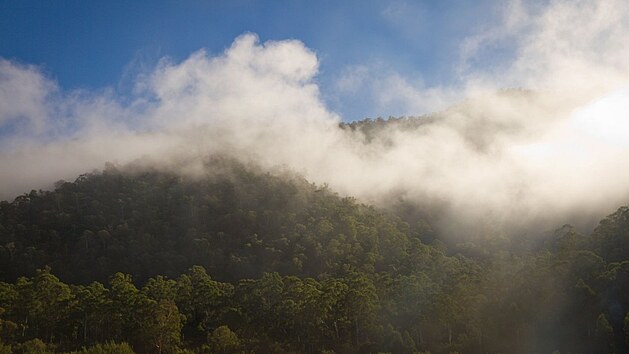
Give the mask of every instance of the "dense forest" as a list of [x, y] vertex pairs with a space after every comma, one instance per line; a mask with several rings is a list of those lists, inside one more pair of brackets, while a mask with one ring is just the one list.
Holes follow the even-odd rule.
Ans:
[[53, 191], [33, 191], [0, 204], [0, 353], [392, 353], [629, 353], [629, 207], [623, 207], [602, 220], [593, 232], [585, 236], [567, 224], [546, 236], [492, 237], [453, 241], [432, 226], [432, 220], [407, 217], [409, 213], [366, 205], [289, 172], [269, 173], [225, 159], [212, 159], [204, 175], [188, 176], [157, 169], [107, 166], [106, 170], [83, 175], [73, 182], [58, 181]]

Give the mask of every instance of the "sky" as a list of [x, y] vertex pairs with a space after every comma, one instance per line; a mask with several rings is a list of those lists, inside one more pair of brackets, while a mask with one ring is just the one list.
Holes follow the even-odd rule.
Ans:
[[[80, 174], [104, 168], [106, 161], [121, 166], [144, 164], [192, 177], [207, 174], [207, 156], [226, 156], [271, 172], [286, 168], [319, 185], [328, 184], [333, 190], [380, 206], [400, 202], [440, 208], [448, 225], [466, 220], [473, 224], [486, 217], [512, 225], [559, 225], [578, 222], [589, 225], [629, 201], [629, 2], [622, 0], [387, 1], [232, 1], [228, 2], [168, 1], [88, 1], [0, 1], [0, 199], [10, 199], [32, 189], [49, 189], [60, 179], [72, 181]], [[372, 137], [339, 128], [339, 123], [370, 117], [422, 116], [410, 128], [392, 123]]]
[[202, 47], [212, 54], [220, 54], [240, 35], [251, 32], [258, 35], [261, 41], [298, 39], [315, 52], [320, 62], [317, 80], [325, 103], [347, 121], [379, 116], [416, 115], [426, 113], [411, 106], [382, 102], [372, 97], [371, 86], [387, 86], [385, 82], [350, 88], [343, 84], [342, 78], [353, 72], [364, 70], [399, 75], [408, 78], [409, 84], [416, 87], [450, 84], [458, 80], [462, 41], [498, 20], [501, 1], [243, 1], [75, 1], [21, 1], [0, 0], [0, 57], [21, 63], [38, 66], [64, 90], [88, 89], [95, 90], [111, 89], [123, 96], [130, 90], [135, 76], [144, 71], [151, 70], [164, 56], [179, 62]]

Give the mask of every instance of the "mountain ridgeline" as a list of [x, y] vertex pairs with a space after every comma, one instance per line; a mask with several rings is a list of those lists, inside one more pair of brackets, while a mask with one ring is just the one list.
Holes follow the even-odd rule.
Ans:
[[217, 279], [233, 282], [243, 278], [258, 277], [264, 272], [275, 271], [283, 274], [315, 277], [323, 273], [335, 273], [348, 266], [371, 272], [401, 267], [406, 260], [405, 254], [411, 247], [421, 247], [418, 239], [400, 219], [359, 203], [351, 198], [341, 198], [326, 187], [317, 187], [299, 177], [286, 174], [280, 176], [252, 172], [233, 162], [221, 167], [218, 174], [209, 173], [206, 177], [188, 178], [169, 173], [155, 172], [121, 172], [112, 167], [102, 173], [82, 175], [74, 183], [58, 182], [58, 188], [51, 192], [32, 192], [0, 206], [3, 261], [0, 279], [12, 281], [24, 274], [34, 275], [36, 269], [48, 265], [62, 279], [78, 283], [88, 283], [94, 280], [106, 281], [113, 272], [120, 271], [131, 274], [140, 282], [158, 274], [175, 277], [193, 265], [202, 265]]
[[383, 210], [337, 194], [326, 186], [317, 186], [290, 172], [267, 173], [224, 158], [209, 162], [203, 175], [188, 176], [157, 169], [108, 166], [104, 171], [82, 175], [74, 182], [58, 182], [53, 191], [32, 191], [0, 206], [0, 353], [70, 352], [91, 353], [376, 353], [380, 352], [401, 353], [625, 353], [629, 351], [629, 207], [622, 207], [602, 221], [591, 235], [583, 235], [567, 224], [546, 237], [498, 237], [493, 234], [456, 243], [431, 227], [431, 219], [419, 220], [400, 209]]

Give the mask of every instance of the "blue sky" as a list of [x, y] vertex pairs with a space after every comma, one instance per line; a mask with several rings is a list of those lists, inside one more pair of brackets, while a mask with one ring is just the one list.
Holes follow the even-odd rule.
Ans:
[[196, 50], [206, 48], [209, 53], [218, 55], [233, 42], [234, 38], [246, 32], [256, 33], [262, 42], [269, 40], [298, 39], [317, 54], [320, 62], [319, 74], [316, 79], [326, 105], [346, 120], [411, 113], [399, 108], [374, 104], [367, 88], [342, 93], [338, 88], [338, 79], [355, 68], [393, 72], [406, 78], [412, 84], [419, 83], [423, 86], [446, 86], [457, 81], [456, 66], [459, 60], [461, 41], [495, 22], [497, 2], [493, 1], [191, 1], [0, 1], [0, 57], [21, 63], [37, 65], [63, 89], [69, 91], [77, 89], [100, 90], [110, 88], [123, 97], [127, 93], [135, 75], [151, 69], [164, 56], [176, 62], [183, 60]]

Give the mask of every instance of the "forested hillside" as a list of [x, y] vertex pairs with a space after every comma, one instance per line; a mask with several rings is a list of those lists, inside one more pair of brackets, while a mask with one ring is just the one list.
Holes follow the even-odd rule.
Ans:
[[299, 177], [286, 174], [279, 176], [252, 172], [233, 161], [225, 162], [215, 161], [207, 176], [195, 178], [155, 171], [121, 172], [112, 167], [102, 173], [82, 175], [73, 183], [59, 182], [55, 192], [33, 192], [19, 197], [12, 203], [3, 202], [0, 206], [0, 251], [3, 255], [0, 280], [13, 281], [19, 276], [36, 274], [34, 270], [48, 265], [63, 280], [85, 284], [95, 280], [105, 282], [116, 270], [131, 274], [140, 282], [158, 274], [175, 277], [193, 265], [202, 265], [217, 279], [233, 282], [243, 278], [258, 277], [264, 272], [277, 271], [283, 274], [315, 277], [321, 274], [332, 274], [350, 266], [358, 270], [376, 272], [406, 267], [407, 253], [420, 248], [418, 238], [401, 219], [358, 203], [353, 198], [340, 198], [325, 186], [317, 187]]
[[591, 235], [582, 235], [567, 224], [545, 238], [503, 239], [471, 239], [464, 243], [450, 242], [448, 236], [430, 228], [431, 220], [410, 220], [405, 215], [363, 204], [290, 173], [266, 173], [230, 160], [215, 160], [208, 164], [206, 174], [186, 177], [180, 174], [144, 168], [114, 168], [81, 176], [74, 182], [58, 182], [53, 191], [32, 191], [0, 206], [0, 353], [70, 352], [95, 353], [168, 353], [187, 352], [220, 353], [379, 353], [453, 353], [626, 353], [629, 349], [629, 210], [626, 206], [604, 219]]

